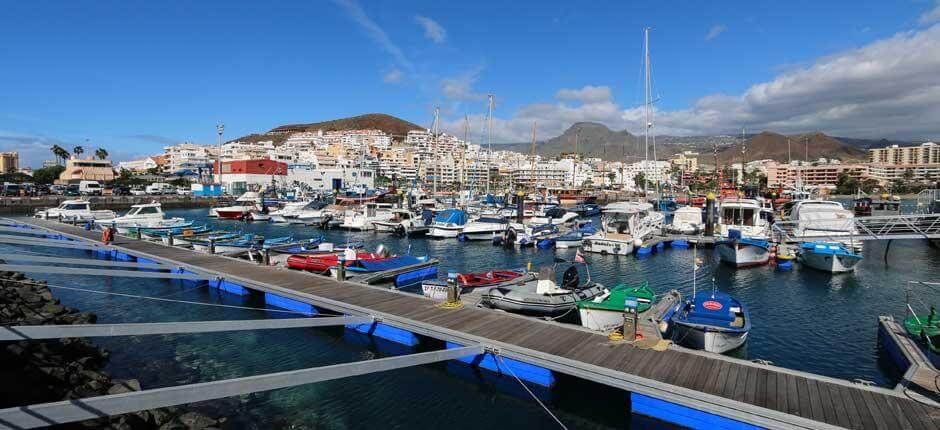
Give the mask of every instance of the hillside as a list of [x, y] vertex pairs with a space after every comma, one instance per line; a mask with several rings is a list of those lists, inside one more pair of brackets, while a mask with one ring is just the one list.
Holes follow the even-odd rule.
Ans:
[[[790, 157], [795, 160], [805, 160], [807, 156], [811, 161], [820, 158], [830, 158], [845, 161], [857, 161], [866, 159], [865, 151], [822, 133], [816, 132], [788, 136], [767, 131], [752, 136], [746, 140], [746, 160], [772, 159], [781, 162], [787, 162]], [[726, 163], [733, 161], [739, 162], [742, 158], [740, 141], [719, 150], [719, 162]], [[711, 157], [703, 153], [705, 164], [714, 164]], [[790, 143], [788, 155], [788, 138]]]
[[283, 125], [270, 130], [267, 134], [286, 134], [304, 131], [314, 131], [321, 130], [326, 131], [349, 130], [376, 129], [383, 131], [397, 138], [403, 138], [409, 131], [416, 130], [422, 130], [425, 128], [415, 124], [390, 115], [377, 113], [371, 113], [363, 115], [320, 122], [316, 123]]
[[[642, 142], [638, 147], [638, 139], [627, 131], [612, 131], [603, 124], [588, 122], [578, 122], [569, 127], [563, 134], [536, 144], [538, 155], [552, 157], [574, 152], [575, 141], [578, 141], [578, 153], [585, 157], [597, 157], [612, 161], [627, 158], [632, 159], [643, 156]], [[531, 154], [531, 143], [516, 143], [512, 144], [494, 145], [494, 149], [508, 150], [527, 154]]]
[[274, 128], [263, 134], [251, 134], [234, 139], [230, 141], [254, 142], [272, 140], [276, 145], [284, 142], [291, 133], [322, 130], [325, 131], [376, 129], [381, 130], [391, 135], [399, 141], [411, 130], [423, 130], [424, 128], [408, 121], [390, 115], [377, 113], [371, 113], [357, 116], [313, 123], [283, 125]]

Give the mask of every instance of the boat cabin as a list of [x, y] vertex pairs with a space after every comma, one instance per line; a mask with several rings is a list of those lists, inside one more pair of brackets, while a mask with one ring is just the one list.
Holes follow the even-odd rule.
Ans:
[[855, 200], [853, 209], [855, 216], [884, 216], [899, 215], [901, 211], [901, 203], [899, 199], [873, 199], [868, 197], [864, 197]]

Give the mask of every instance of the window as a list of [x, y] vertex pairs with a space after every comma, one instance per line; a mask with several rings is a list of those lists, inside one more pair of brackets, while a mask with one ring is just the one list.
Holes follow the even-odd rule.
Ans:
[[155, 214], [159, 213], [156, 207], [143, 207], [135, 214], [140, 215]]

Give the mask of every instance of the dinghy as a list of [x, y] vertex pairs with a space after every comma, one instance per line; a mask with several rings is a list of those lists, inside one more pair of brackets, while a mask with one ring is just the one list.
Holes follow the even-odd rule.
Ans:
[[561, 287], [557, 286], [555, 265], [541, 269], [537, 280], [515, 285], [490, 289], [482, 294], [481, 303], [485, 306], [506, 311], [532, 315], [547, 316], [555, 316], [565, 314], [576, 308], [579, 300], [590, 300], [606, 291], [605, 287], [588, 279], [586, 283], [581, 286], [579, 273], [576, 266], [569, 267], [564, 273]]
[[[525, 272], [524, 270], [493, 270], [488, 272], [463, 274], [459, 273], [449, 273], [448, 278], [452, 281], [460, 288], [460, 292], [464, 293], [474, 291], [478, 289], [485, 290], [498, 287], [502, 287], [519, 284], [531, 281], [535, 279], [535, 274]], [[425, 296], [435, 300], [444, 300], [447, 296], [448, 282], [433, 280], [422, 283], [422, 291]]]
[[[330, 268], [339, 264], [340, 254], [334, 253], [323, 255], [291, 255], [287, 260], [287, 267], [292, 269], [309, 271], [324, 274], [329, 272]], [[379, 254], [368, 252], [357, 252], [353, 249], [348, 248], [341, 254], [344, 258], [344, 265], [348, 266], [359, 260], [364, 260], [368, 261], [386, 258], [385, 256]]]
[[736, 349], [745, 343], [751, 324], [748, 312], [745, 306], [736, 299], [725, 293], [717, 291], [701, 291], [694, 294], [692, 298], [684, 303], [672, 317], [672, 321], [674, 333], [673, 337], [676, 342], [688, 347], [715, 353], [723, 353]]

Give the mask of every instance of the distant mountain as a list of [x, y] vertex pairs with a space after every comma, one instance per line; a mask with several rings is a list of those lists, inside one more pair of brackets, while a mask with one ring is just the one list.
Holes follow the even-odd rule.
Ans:
[[[575, 145], [577, 141], [577, 152], [585, 157], [595, 157], [609, 160], [638, 159], [635, 157], [644, 157], [642, 143], [638, 144], [637, 137], [626, 131], [614, 131], [602, 124], [590, 122], [578, 122], [569, 127], [563, 134], [544, 141], [537, 142], [536, 147], [537, 153], [544, 157], [555, 157], [563, 154], [575, 152]], [[527, 154], [531, 154], [531, 143], [514, 143], [510, 144], [494, 145], [494, 149], [513, 151]]]
[[263, 134], [253, 134], [234, 139], [236, 141], [244, 141], [253, 142], [269, 140], [274, 140], [275, 144], [281, 143], [292, 133], [308, 131], [314, 132], [318, 130], [329, 131], [375, 129], [383, 131], [388, 134], [392, 135], [395, 139], [400, 140], [411, 130], [421, 130], [425, 128], [405, 120], [390, 115], [378, 113], [371, 113], [362, 115], [319, 122], [315, 123], [293, 124], [278, 126]]
[[909, 141], [903, 141], [883, 139], [865, 139], [841, 137], [833, 137], [836, 139], [858, 148], [866, 149], [879, 148], [883, 148], [891, 145], [908, 146], [916, 145], [916, 143]]
[[[745, 142], [746, 151], [745, 156], [747, 160], [773, 159], [779, 162], [787, 162], [789, 158], [796, 160], [805, 160], [808, 154], [809, 160], [815, 160], [819, 158], [836, 159], [843, 161], [860, 161], [866, 159], [866, 151], [819, 132], [808, 133], [788, 136], [766, 131], [749, 137]], [[718, 150], [719, 161], [723, 163], [740, 162], [742, 158], [742, 144], [738, 142]], [[702, 154], [703, 162], [713, 164], [713, 158], [708, 154]], [[788, 138], [790, 145], [788, 152]]]

